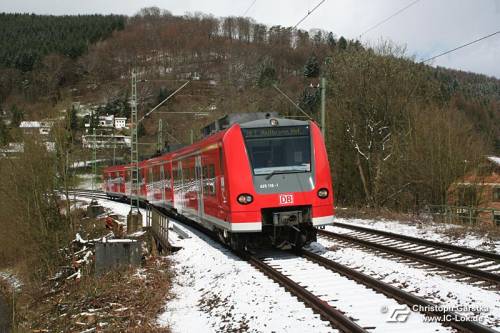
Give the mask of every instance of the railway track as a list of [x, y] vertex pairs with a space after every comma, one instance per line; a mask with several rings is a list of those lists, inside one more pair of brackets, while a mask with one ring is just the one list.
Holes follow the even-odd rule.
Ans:
[[258, 257], [248, 253], [238, 253], [238, 256], [247, 261], [253, 266], [283, 287], [316, 312], [320, 314], [323, 319], [330, 322], [332, 326], [346, 332], [368, 332], [365, 328], [361, 327], [357, 323], [342, 312], [336, 309], [320, 298], [309, 291], [304, 287], [300, 285]]
[[[306, 282], [297, 281], [288, 274], [288, 268], [276, 266], [276, 261], [272, 258], [252, 254], [247, 252], [243, 253], [239, 252], [236, 254], [287, 290], [305, 304], [321, 315], [323, 319], [331, 323], [333, 327], [345, 332], [368, 332], [376, 329], [380, 329], [387, 317], [381, 317], [375, 322], [368, 323], [362, 316], [356, 319], [331, 305], [327, 302], [336, 296], [314, 291], [309, 289]], [[497, 331], [473, 321], [468, 321], [462, 316], [456, 313], [440, 309], [437, 305], [378, 280], [307, 250], [300, 250], [296, 257], [315, 265], [321, 266], [331, 272], [342, 276], [374, 292], [370, 297], [376, 298], [380, 294], [385, 295], [385, 299], [392, 302], [405, 304], [410, 307], [419, 306], [428, 310], [420, 310], [426, 316], [443, 318], [441, 324], [448, 325], [462, 332], [486, 332], [491, 333]], [[97, 197], [103, 199], [112, 200], [101, 192], [93, 193], [89, 191], [73, 191], [72, 194], [87, 197]], [[212, 238], [217, 241], [217, 237], [194, 223], [187, 223]], [[363, 314], [363, 301], [355, 305], [360, 307]], [[300, 272], [307, 269], [299, 267]], [[340, 286], [333, 284], [337, 289]], [[376, 304], [380, 307], [381, 303]]]
[[377, 292], [379, 292], [399, 302], [407, 305], [411, 308], [422, 309], [426, 309], [420, 312], [426, 315], [436, 317], [449, 319], [443, 322], [462, 332], [498, 332], [492, 329], [473, 321], [467, 321], [464, 316], [454, 312], [440, 309], [439, 305], [430, 302], [422, 298], [407, 292], [355, 270], [307, 250], [300, 250], [300, 255], [315, 263], [353, 280]]
[[493, 253], [439, 242], [416, 238], [408, 236], [341, 223], [336, 223], [335, 226], [350, 230], [348, 233], [341, 233], [323, 230], [319, 230], [318, 234], [327, 238], [340, 240], [353, 244], [361, 245], [363, 247], [384, 252], [409, 259], [457, 273], [468, 278], [473, 278], [482, 281], [486, 281], [489, 285], [500, 286], [500, 255]]

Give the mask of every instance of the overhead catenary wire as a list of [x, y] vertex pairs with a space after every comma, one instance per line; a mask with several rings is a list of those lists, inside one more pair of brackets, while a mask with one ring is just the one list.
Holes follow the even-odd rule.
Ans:
[[242, 16], [245, 17], [246, 15], [252, 7], [253, 7], [257, 0], [253, 0], [253, 1], [250, 5], [245, 11]]
[[446, 51], [434, 56], [424, 60], [420, 63], [425, 63], [430, 61], [447, 54], [451, 53], [468, 46], [478, 42], [494, 36], [500, 33], [500, 30], [485, 36], [479, 38], [470, 42], [468, 42], [452, 49]]
[[319, 2], [313, 9], [308, 11], [306, 15], [293, 26], [292, 30], [293, 30], [309, 16], [319, 7], [327, 0], [323, 0]]
[[359, 35], [359, 39], [360, 38], [365, 34], [375, 29], [401, 13], [407, 9], [411, 7], [420, 1], [421, 0], [416, 0], [414, 1], [392, 14], [388, 17], [379, 22], [367, 29], [362, 33]]

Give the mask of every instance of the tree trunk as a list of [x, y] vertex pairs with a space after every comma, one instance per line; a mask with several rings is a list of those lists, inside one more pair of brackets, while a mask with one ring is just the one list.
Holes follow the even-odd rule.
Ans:
[[363, 186], [367, 202], [370, 207], [372, 207], [373, 206], [373, 202], [368, 186], [364, 173], [359, 154], [356, 154], [356, 162], [360, 176]]

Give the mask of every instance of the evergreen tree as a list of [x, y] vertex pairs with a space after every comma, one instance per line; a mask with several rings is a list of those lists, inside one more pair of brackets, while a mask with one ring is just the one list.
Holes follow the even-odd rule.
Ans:
[[76, 109], [73, 105], [67, 114], [67, 118], [68, 116], [69, 118], [67, 123], [69, 124], [69, 128], [71, 131], [75, 131], [78, 130], [79, 126], [79, 124]]
[[299, 106], [307, 112], [311, 114], [313, 114], [317, 112], [320, 104], [321, 95], [320, 93], [320, 89], [315, 87], [309, 87], [305, 88], [300, 99]]
[[345, 50], [347, 49], [347, 44], [348, 44], [346, 39], [342, 36], [341, 36], [338, 41], [338, 45], [340, 49]]
[[11, 120], [12, 118], [11, 125], [13, 127], [19, 127], [19, 126], [21, 122], [24, 118], [24, 112], [15, 105], [14, 104], [11, 108]]
[[139, 122], [137, 130], [137, 133], [138, 137], [141, 137], [145, 135], [146, 133], [145, 126], [144, 128], [143, 122]]
[[318, 61], [315, 55], [312, 55], [307, 61], [305, 66], [304, 69], [304, 76], [308, 78], [315, 78], [319, 76], [320, 72], [320, 66]]
[[2, 119], [0, 119], [0, 146], [5, 146], [10, 140], [10, 136], [9, 131], [7, 127]]
[[333, 48], [336, 46], [336, 41], [332, 32], [329, 32], [327, 39], [327, 42], [330, 47]]
[[161, 87], [158, 94], [157, 100], [157, 104], [161, 103], [164, 100], [169, 96], [167, 89], [165, 87]]
[[0, 13], [0, 31], [5, 32], [0, 34], [0, 67], [12, 67], [27, 73], [37, 66], [46, 55], [57, 53], [75, 59], [86, 52], [88, 45], [109, 37], [113, 31], [123, 29], [125, 24], [125, 17], [114, 15], [92, 15], [62, 16]]
[[90, 116], [90, 129], [97, 128], [99, 127], [99, 108], [96, 112], [92, 112]]
[[277, 73], [272, 63], [266, 61], [261, 66], [258, 81], [257, 83], [260, 88], [268, 87], [277, 82]]

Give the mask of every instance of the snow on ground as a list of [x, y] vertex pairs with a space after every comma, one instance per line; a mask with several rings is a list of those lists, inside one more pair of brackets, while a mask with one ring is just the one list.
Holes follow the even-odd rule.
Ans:
[[[81, 189], [92, 190], [92, 178], [96, 176], [92, 174], [79, 174], [78, 177], [80, 181], [77, 187]], [[100, 179], [96, 178], [95, 177], [94, 184], [94, 190], [100, 190], [101, 188], [101, 183]]]
[[[126, 217], [130, 211], [130, 205], [125, 203], [102, 199], [96, 198], [96, 201], [107, 210], [112, 213], [118, 215], [122, 216], [124, 218], [124, 222], [126, 222]], [[146, 226], [146, 211], [140, 207], [140, 212], [142, 216], [143, 226]], [[90, 204], [91, 199], [87, 197], [82, 197], [76, 196], [77, 199], [85, 202]], [[102, 215], [107, 215], [106, 213]]]
[[[480, 313], [484, 325], [500, 329], [500, 292], [496, 290], [489, 290], [464, 282], [457, 281], [429, 269], [419, 268], [414, 264], [409, 264], [392, 259], [385, 258], [373, 253], [372, 249], [364, 250], [343, 246], [336, 242], [320, 236], [317, 243], [312, 244], [311, 249], [322, 252], [325, 257], [357, 270], [411, 293], [424, 298], [432, 303], [454, 308], [463, 307], [469, 307], [489, 311]], [[470, 315], [470, 312], [462, 312], [461, 315]]]
[[[359, 326], [370, 328], [370, 332], [377, 333], [422, 332], [453, 332], [454, 330], [435, 322], [427, 322], [425, 316], [419, 313], [411, 313], [408, 306], [400, 304], [395, 300], [369, 288], [362, 284], [304, 258], [285, 252], [275, 252], [265, 257], [264, 262], [276, 268], [296, 282], [303, 286], [307, 286], [307, 290], [317, 296], [326, 303], [343, 311], [348, 317], [356, 319]], [[400, 321], [394, 320], [393, 313], [396, 309], [401, 312], [407, 314], [406, 318]]]
[[[190, 230], [191, 239], [175, 239], [175, 245], [183, 247], [180, 251], [171, 256], [177, 274], [175, 278], [173, 289], [174, 297], [166, 303], [166, 311], [159, 316], [159, 323], [170, 326], [173, 332], [210, 332], [229, 331], [241, 329], [251, 332], [335, 332], [327, 322], [321, 321], [319, 316], [261, 273], [245, 262], [236, 257], [220, 245], [195, 231]], [[451, 307], [486, 308], [490, 311], [481, 314], [482, 323], [500, 330], [500, 293], [445, 277], [436, 272], [392, 259], [384, 258], [359, 249], [339, 246], [332, 241], [321, 238], [315, 247], [321, 249], [326, 257], [348, 266], [357, 268], [367, 274], [422, 297], [434, 303]], [[335, 219], [340, 222], [360, 225], [418, 237], [441, 241], [449, 241], [449, 237], [438, 230], [442, 226], [433, 224], [429, 226], [413, 225], [395, 221], [348, 219]], [[101, 205], [119, 215], [126, 216], [131, 207], [123, 203], [97, 199]], [[462, 244], [473, 247], [485, 240], [471, 235], [471, 239], [465, 238]], [[146, 212], [141, 209], [145, 225]], [[338, 232], [341, 228], [327, 227]], [[83, 201], [90, 202], [89, 198], [80, 198]]]
[[[335, 218], [334, 222], [356, 225], [363, 227], [376, 229], [380, 230], [424, 239], [449, 243], [460, 246], [465, 246], [476, 249], [500, 253], [500, 239], [493, 240], [485, 236], [481, 236], [476, 234], [472, 234], [464, 230], [458, 230], [463, 227], [459, 225], [429, 222], [408, 222], [380, 219]], [[338, 232], [350, 232], [353, 230], [328, 226], [327, 230]], [[453, 231], [452, 234], [461, 236], [451, 236], [447, 231]]]
[[6, 282], [10, 285], [10, 287], [17, 291], [19, 291], [20, 290], [22, 286], [22, 282], [19, 280], [15, 274], [8, 270], [2, 270], [4, 271], [0, 271], [0, 279], [4, 280]]
[[336, 332], [327, 322], [320, 320], [319, 316], [278, 285], [247, 263], [234, 256], [230, 251], [195, 231], [187, 231], [193, 236], [189, 239], [177, 240], [175, 244], [184, 247], [172, 256], [177, 274], [173, 289], [176, 296], [166, 304], [166, 312], [159, 316], [159, 323], [170, 326], [173, 332], [224, 332], [235, 331], [256, 332]]

